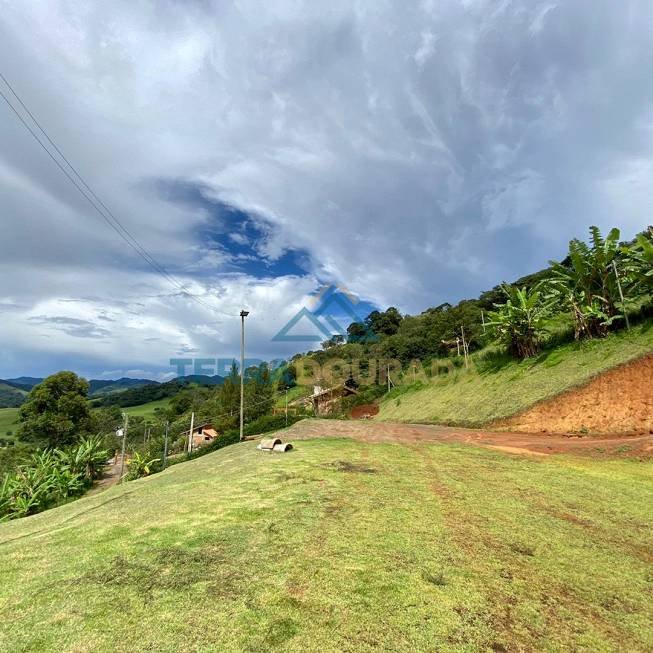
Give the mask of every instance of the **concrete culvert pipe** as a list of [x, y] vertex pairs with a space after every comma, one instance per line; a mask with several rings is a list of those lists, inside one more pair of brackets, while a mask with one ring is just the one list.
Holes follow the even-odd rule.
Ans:
[[278, 452], [285, 452], [289, 451], [293, 449], [293, 445], [290, 443], [278, 443], [280, 444], [275, 444], [273, 448], [273, 451]]
[[262, 439], [259, 448], [262, 450], [266, 450], [270, 451], [274, 449], [278, 445], [282, 445], [282, 440], [279, 438], [268, 438], [266, 439]]

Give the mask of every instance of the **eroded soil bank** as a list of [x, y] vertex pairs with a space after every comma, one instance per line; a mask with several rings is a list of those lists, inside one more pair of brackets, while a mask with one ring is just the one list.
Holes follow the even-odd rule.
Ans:
[[529, 433], [558, 433], [647, 434], [653, 432], [653, 353], [605, 372], [585, 385], [568, 391], [534, 406], [521, 414], [494, 423], [491, 427]]

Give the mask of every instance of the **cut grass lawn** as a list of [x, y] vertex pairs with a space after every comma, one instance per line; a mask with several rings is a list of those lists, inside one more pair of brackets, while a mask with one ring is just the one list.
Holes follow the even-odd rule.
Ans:
[[[0, 411], [0, 438], [7, 440], [14, 439], [15, 434], [18, 427], [18, 418], [19, 408], [2, 408]], [[12, 435], [9, 435], [8, 432], [12, 432]]]
[[122, 410], [131, 416], [135, 416], [142, 417], [147, 420], [151, 420], [154, 419], [156, 409], [161, 408], [163, 409], [167, 407], [171, 399], [170, 397], [146, 403], [141, 405], [123, 408]]
[[470, 446], [446, 444], [371, 444], [345, 439], [298, 441], [295, 451], [280, 456], [258, 452], [254, 442], [245, 442], [155, 475], [26, 519], [0, 525], [0, 605], [5, 618], [0, 625], [0, 651], [26, 651], [340, 651], [650, 651], [653, 647], [653, 619], [650, 533], [653, 526], [653, 472], [650, 464], [632, 460], [594, 460], [565, 457], [521, 458]]
[[436, 377], [423, 386], [404, 386], [393, 390], [381, 404], [377, 420], [436, 423], [466, 426], [481, 426], [498, 419], [508, 417], [523, 411], [537, 402], [554, 396], [568, 389], [585, 383], [601, 372], [653, 351], [653, 322], [649, 321], [634, 328], [630, 332], [622, 331], [606, 338], [567, 344], [545, 352], [535, 358], [522, 361], [501, 361], [496, 367], [475, 357], [469, 370], [461, 369]]

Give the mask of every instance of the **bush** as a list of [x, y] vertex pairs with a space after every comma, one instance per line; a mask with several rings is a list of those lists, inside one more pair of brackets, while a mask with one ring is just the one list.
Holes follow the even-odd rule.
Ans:
[[85, 490], [100, 473], [108, 452], [101, 449], [101, 440], [97, 438], [90, 438], [67, 450], [36, 450], [17, 466], [14, 472], [6, 474], [0, 484], [0, 522], [36, 513], [66, 501], [68, 498], [82, 494]]
[[127, 477], [128, 480], [133, 480], [147, 476], [159, 470], [158, 465], [156, 468], [154, 464], [162, 462], [157, 458], [149, 459], [144, 455], [138, 452], [134, 452], [133, 456], [127, 463], [129, 470]]

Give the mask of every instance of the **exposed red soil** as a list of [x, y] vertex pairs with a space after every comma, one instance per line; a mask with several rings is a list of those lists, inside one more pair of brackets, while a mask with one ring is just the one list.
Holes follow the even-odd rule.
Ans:
[[379, 406], [375, 404], [368, 404], [364, 405], [356, 406], [351, 410], [350, 416], [354, 419], [365, 419], [377, 415], [379, 412]]
[[653, 458], [653, 435], [623, 436], [586, 436], [516, 433], [427, 425], [390, 423], [362, 420], [307, 419], [297, 423], [283, 433], [286, 441], [331, 437], [346, 437], [373, 443], [457, 442], [486, 447], [514, 454], [544, 456], [552, 454], [569, 453], [595, 457], [620, 456]]
[[516, 416], [496, 422], [490, 427], [530, 433], [556, 433], [585, 432], [606, 434], [627, 433], [653, 433], [653, 353], [644, 357], [605, 372], [585, 385], [544, 401]]

